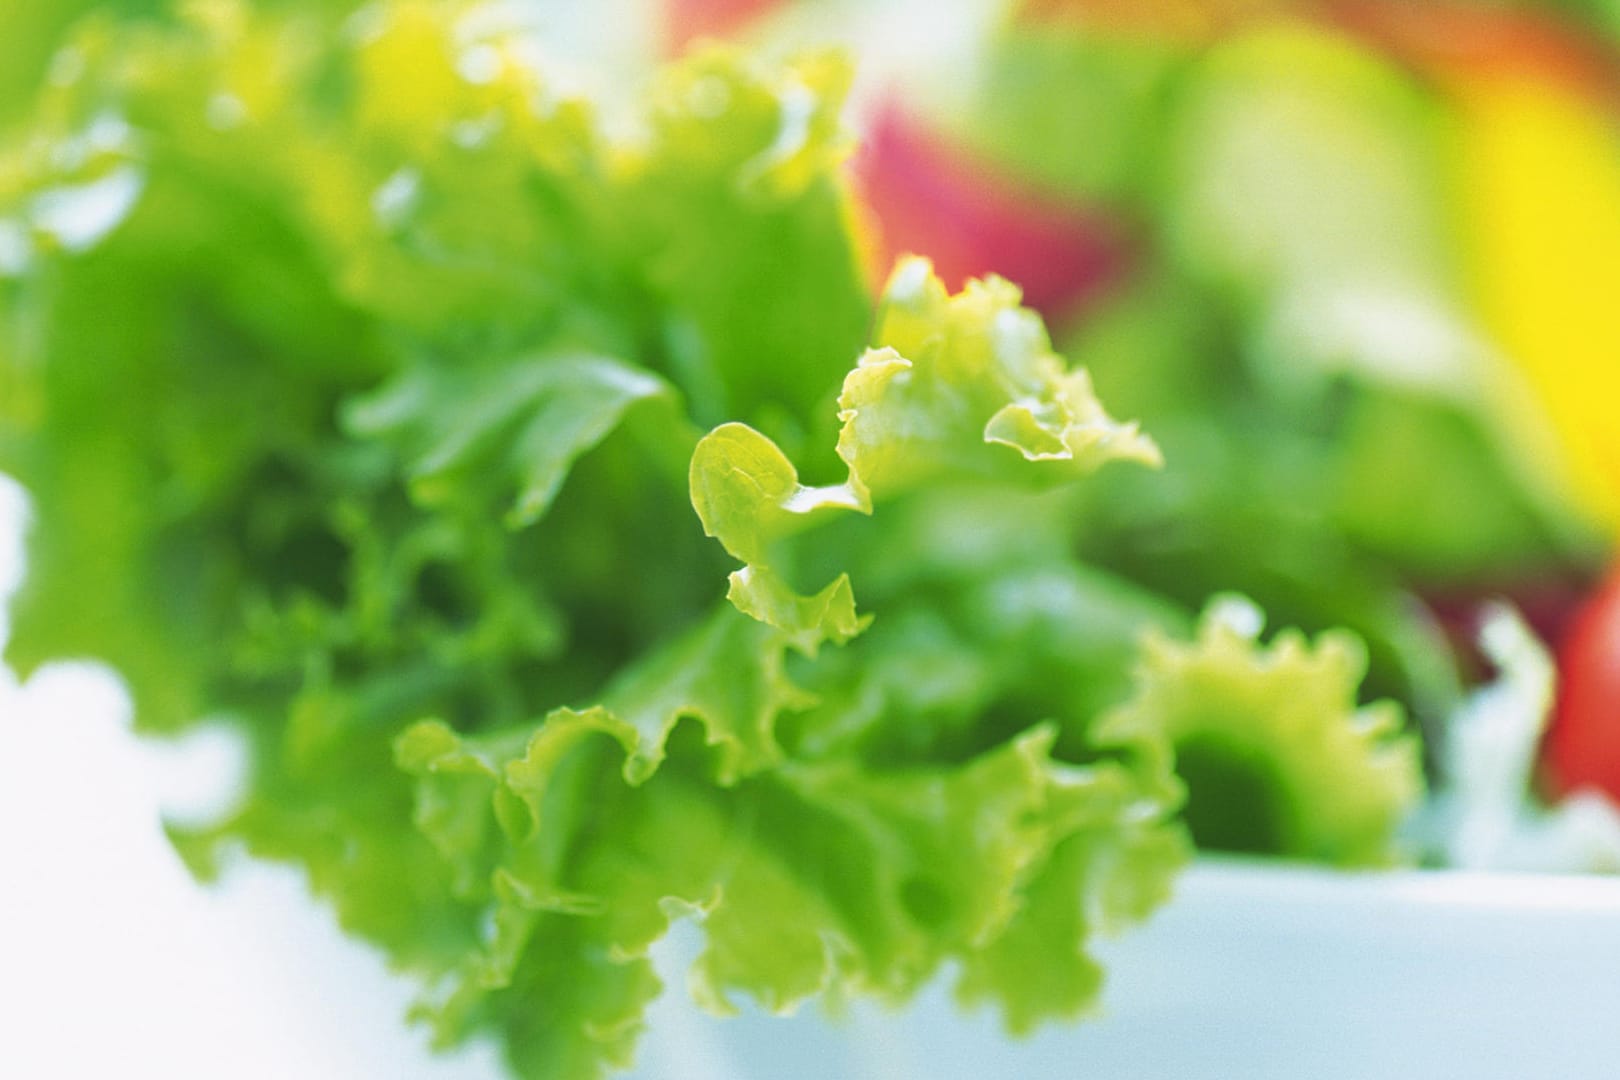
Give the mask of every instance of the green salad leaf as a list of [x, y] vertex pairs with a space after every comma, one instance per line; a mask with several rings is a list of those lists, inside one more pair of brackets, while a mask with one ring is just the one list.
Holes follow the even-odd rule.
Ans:
[[1387, 864], [1397, 857], [1391, 839], [1423, 787], [1419, 741], [1403, 734], [1400, 706], [1387, 700], [1364, 706], [1357, 703], [1357, 688], [1367, 665], [1360, 641], [1345, 633], [1324, 634], [1313, 644], [1296, 632], [1283, 632], [1268, 645], [1258, 643], [1263, 617], [1248, 601], [1229, 597], [1213, 603], [1202, 618], [1194, 641], [1185, 643], [1154, 636], [1145, 643], [1134, 696], [1105, 717], [1101, 729], [1118, 737], [1161, 728], [1167, 731], [1188, 793], [1185, 817], [1195, 840], [1216, 848], [1298, 856], [1346, 866]]

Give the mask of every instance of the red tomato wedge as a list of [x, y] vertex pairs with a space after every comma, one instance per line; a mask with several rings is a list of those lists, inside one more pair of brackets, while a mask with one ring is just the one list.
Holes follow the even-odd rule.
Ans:
[[696, 40], [707, 38], [725, 39], [739, 33], [756, 20], [781, 5], [782, 0], [667, 0], [662, 6], [665, 48], [670, 55], [678, 55]]
[[996, 273], [1023, 288], [1024, 302], [1054, 322], [1072, 316], [1127, 270], [1130, 245], [1127, 228], [1104, 211], [1035, 187], [941, 136], [896, 104], [878, 111], [855, 163], [858, 183], [877, 234], [871, 247], [877, 265], [875, 279], [881, 281], [897, 256], [917, 252], [928, 254], [941, 278], [954, 290], [967, 278]]
[[1559, 654], [1560, 689], [1555, 714], [1543, 754], [1554, 787], [1560, 792], [1595, 788], [1620, 801], [1620, 567], [1615, 568], [1600, 588], [1575, 617]]

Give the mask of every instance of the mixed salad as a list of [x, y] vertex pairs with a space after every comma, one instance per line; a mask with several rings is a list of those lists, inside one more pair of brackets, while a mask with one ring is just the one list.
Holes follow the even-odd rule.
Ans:
[[1198, 847], [1368, 868], [1400, 862], [1614, 870], [1620, 859], [1620, 584], [1599, 585], [1620, 516], [1619, 327], [1605, 295], [1620, 234], [1608, 38], [1544, 14], [1370, 3], [1166, 5], [1027, 2], [967, 21], [948, 63], [895, 46], [893, 11], [836, 4], [645, 4], [639, 38], [578, 7], [430, 0], [130, 3], [13, 5], [0, 18], [17, 59], [0, 102], [0, 461], [32, 497], [28, 577], [14, 604], [7, 662], [23, 672], [65, 655], [104, 659], [128, 681], [140, 728], [156, 736], [219, 724], [252, 746], [248, 789], [221, 821], [172, 828], [173, 842], [202, 878], [233, 848], [297, 864], [343, 923], [421, 981], [420, 1013], [442, 1045], [493, 1035], [518, 1076], [590, 1077], [630, 1063], [645, 1006], [661, 991], [647, 952], [680, 919], [702, 926], [691, 990], [712, 1010], [865, 994], [900, 1001], [948, 968], [964, 1003], [989, 1002], [1015, 1033], [1087, 1009], [1103, 980], [1087, 942], [1149, 915]]

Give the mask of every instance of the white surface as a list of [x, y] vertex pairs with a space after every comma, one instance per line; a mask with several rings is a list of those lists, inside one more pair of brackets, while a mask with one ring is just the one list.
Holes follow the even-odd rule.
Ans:
[[[1102, 947], [1111, 977], [1100, 1018], [1016, 1044], [1001, 1039], [988, 1015], [958, 1016], [941, 986], [898, 1017], [863, 1008], [841, 1027], [807, 1015], [791, 1022], [754, 1015], [720, 1023], [698, 1014], [675, 992], [655, 1007], [637, 1080], [869, 1080], [1093, 1077], [1378, 1080], [1393, 1077], [1606, 1080], [1620, 1071], [1620, 879], [1417, 873], [1354, 877], [1283, 868], [1204, 863], [1183, 877], [1178, 898], [1147, 927]], [[137, 742], [129, 732], [123, 694], [107, 673], [86, 665], [44, 669], [22, 689], [0, 668], [0, 1078], [67, 1080], [92, 1077], [491, 1080], [501, 1074], [488, 1047], [434, 1060], [401, 1021], [412, 988], [389, 976], [372, 950], [343, 938], [287, 868], [242, 864], [212, 891], [192, 884], [160, 833], [159, 805], [201, 807], [220, 798], [220, 777], [234, 771], [230, 747], [214, 740], [165, 747]], [[4, 520], [16, 511], [0, 485], [0, 592], [16, 564]], [[688, 927], [664, 951], [669, 963], [693, 947]]]
[[[101, 1077], [197, 1078], [470, 1080], [495, 1074], [476, 1053], [454, 1063], [434, 1063], [400, 1023], [411, 990], [388, 976], [378, 955], [341, 937], [328, 914], [311, 904], [298, 874], [286, 868], [247, 864], [236, 867], [221, 889], [202, 889], [190, 879], [161, 834], [158, 792], [165, 777], [195, 784], [187, 768], [153, 768], [164, 756], [129, 735], [118, 686], [93, 668], [49, 668], [0, 704], [0, 961], [0, 1076], [45, 1080]], [[171, 760], [218, 761], [219, 747], [205, 742]]]
[[[162, 833], [160, 809], [202, 814], [228, 796], [239, 762], [230, 742], [210, 733], [168, 746], [137, 741], [130, 732], [127, 700], [115, 677], [92, 664], [59, 664], [42, 669], [23, 687], [0, 665], [0, 1077], [34, 1080], [242, 1078], [246, 1080], [397, 1078], [401, 1080], [472, 1080], [497, 1075], [488, 1049], [434, 1062], [400, 1021], [412, 990], [388, 974], [377, 953], [342, 938], [328, 914], [311, 903], [296, 871], [248, 863], [235, 868], [221, 889], [202, 889], [190, 878]], [[14, 485], [0, 476], [0, 601], [19, 581], [22, 502]], [[0, 602], [0, 645], [7, 632]]]

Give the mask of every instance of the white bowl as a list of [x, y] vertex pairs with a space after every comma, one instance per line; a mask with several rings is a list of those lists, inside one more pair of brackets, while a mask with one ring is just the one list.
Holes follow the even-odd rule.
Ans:
[[1110, 974], [1098, 1015], [1071, 1025], [1051, 1027], [1022, 1042], [1006, 1039], [988, 1014], [962, 1015], [939, 985], [900, 1014], [864, 1007], [842, 1026], [809, 1014], [787, 1021], [755, 1014], [719, 1023], [668, 1000], [649, 1039], [645, 1080], [790, 1080], [835, 1077], [868, 1080], [1097, 1077], [1109, 1080], [1262, 1080], [1425, 1078], [1603, 1080], [1620, 1075], [1620, 879], [1421, 871], [1351, 875], [1266, 863], [1204, 860], [1180, 878], [1176, 898], [1149, 923], [1098, 947]]

